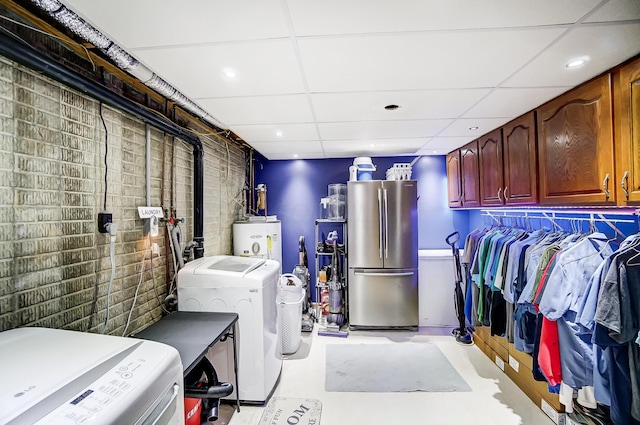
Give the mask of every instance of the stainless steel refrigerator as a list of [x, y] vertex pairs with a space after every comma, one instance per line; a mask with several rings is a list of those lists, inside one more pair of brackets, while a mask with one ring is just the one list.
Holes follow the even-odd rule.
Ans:
[[418, 304], [417, 182], [412, 180], [394, 181], [374, 181], [348, 181], [347, 197], [348, 243], [348, 301], [350, 329], [394, 329], [398, 328], [417, 329], [419, 321]]

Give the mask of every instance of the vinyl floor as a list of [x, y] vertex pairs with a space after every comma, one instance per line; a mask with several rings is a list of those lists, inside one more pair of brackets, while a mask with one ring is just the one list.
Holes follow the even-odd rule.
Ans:
[[[456, 425], [460, 424], [487, 425], [553, 425], [552, 421], [491, 361], [475, 346], [460, 346], [450, 335], [450, 329], [440, 328], [422, 328], [417, 332], [351, 332], [347, 338], [319, 336], [315, 327], [313, 333], [303, 333], [301, 345], [297, 353], [285, 359], [281, 375], [273, 395], [282, 397], [313, 398], [322, 401], [322, 412], [321, 425], [357, 425], [361, 424], [378, 425], [394, 424], [413, 425]], [[327, 344], [352, 344], [401, 343], [408, 342], [429, 342], [437, 345], [471, 388], [472, 392], [446, 392], [342, 393], [325, 391], [325, 353]], [[257, 425], [265, 407], [242, 405], [240, 413], [225, 405], [218, 424], [241, 425]], [[223, 417], [231, 413], [231, 418]]]

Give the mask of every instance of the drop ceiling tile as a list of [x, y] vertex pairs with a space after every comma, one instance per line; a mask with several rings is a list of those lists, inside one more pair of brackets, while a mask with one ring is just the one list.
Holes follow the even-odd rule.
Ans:
[[636, 20], [640, 19], [640, 2], [637, 0], [617, 0], [613, 1], [610, 1], [587, 18], [584, 22], [598, 22], [615, 21]]
[[294, 154], [301, 154], [318, 152], [322, 152], [322, 144], [318, 141], [307, 141], [303, 142], [253, 142], [249, 144], [264, 155], [271, 154], [287, 154], [291, 156]]
[[436, 154], [446, 154], [460, 147], [461, 147], [474, 140], [477, 137], [435, 137], [425, 143], [420, 150], [421, 154], [433, 154], [434, 149], [439, 152]]
[[84, 0], [64, 0], [63, 2], [113, 39], [126, 49], [153, 46], [168, 46], [182, 44], [195, 44], [237, 40], [244, 40], [285, 37], [289, 35], [280, 0], [245, 0], [241, 2], [227, 2], [199, 0], [182, 0], [178, 2], [171, 0], [112, 0], [106, 1]]
[[[270, 40], [221, 44], [149, 49], [135, 49], [132, 53], [145, 64], [189, 97], [196, 99], [211, 97], [247, 96], [278, 94], [303, 93], [305, 90], [291, 42], [287, 40]], [[237, 72], [236, 78], [230, 79], [223, 75], [223, 71], [229, 67]]]
[[[396, 120], [449, 119], [457, 117], [488, 93], [489, 89], [470, 89], [468, 90], [425, 90], [409, 91], [312, 94], [311, 98], [316, 116], [319, 122], [328, 122]], [[395, 103], [401, 107], [392, 111], [385, 110], [384, 106]]]
[[448, 126], [454, 120], [405, 120], [401, 121], [368, 121], [333, 123], [319, 123], [320, 134], [323, 139], [354, 139], [358, 138], [369, 139], [401, 138], [420, 137], [429, 137], [437, 133]]
[[310, 38], [299, 39], [298, 44], [307, 81], [311, 92], [346, 92], [370, 90], [402, 90], [483, 87], [491, 87], [497, 85], [521, 67], [534, 55], [563, 33], [564, 29], [555, 28], [478, 31], [419, 33]]
[[326, 140], [322, 142], [324, 148], [327, 153], [331, 152], [331, 156], [341, 153], [353, 156], [376, 156], [399, 155], [410, 155], [422, 146], [426, 142], [427, 138], [411, 138], [409, 139], [377, 139], [372, 143], [376, 146], [371, 146], [372, 142], [367, 140]]
[[[255, 125], [233, 125], [233, 131], [244, 140], [248, 142], [286, 142], [319, 140], [318, 133], [315, 124], [309, 123], [307, 124], [277, 124]], [[280, 131], [281, 135], [277, 135]]]
[[463, 0], [406, 0], [384, 1], [360, 0], [324, 0], [320, 2], [311, 2], [307, 0], [289, 0], [288, 4], [296, 36], [332, 34], [346, 34], [384, 32], [399, 32], [476, 28], [493, 28], [564, 24], [575, 22], [600, 3], [600, 0], [562, 0], [540, 0], [533, 2], [526, 0], [493, 0], [489, 2], [478, 2]]
[[210, 99], [200, 99], [197, 103], [216, 118], [229, 126], [233, 131], [233, 126], [238, 125], [278, 124], [309, 123], [313, 122], [313, 117], [307, 97], [303, 95], [286, 95], [282, 96], [269, 96]]
[[[636, 23], [615, 25], [594, 25], [582, 26], [574, 29], [502, 85], [515, 87], [575, 86], [622, 62], [640, 52], [640, 24]], [[573, 69], [566, 69], [565, 64], [576, 57], [589, 56], [591, 60], [581, 68]]]
[[314, 159], [325, 159], [328, 157], [322, 152], [316, 152], [312, 153], [306, 153], [303, 155], [298, 156], [300, 157], [295, 158], [290, 154], [281, 154], [275, 153], [267, 155], [264, 155], [267, 159], [272, 160], [291, 160]]
[[[475, 119], [458, 119], [450, 126], [439, 134], [437, 135], [440, 137], [467, 137], [471, 140], [486, 134], [495, 129], [510, 121], [512, 118], [479, 118]], [[477, 129], [471, 130], [472, 127], [478, 127]]]
[[480, 101], [464, 114], [461, 118], [500, 118], [509, 117], [514, 118], [527, 112], [554, 98], [570, 89], [570, 87], [555, 87], [551, 88], [498, 88]]

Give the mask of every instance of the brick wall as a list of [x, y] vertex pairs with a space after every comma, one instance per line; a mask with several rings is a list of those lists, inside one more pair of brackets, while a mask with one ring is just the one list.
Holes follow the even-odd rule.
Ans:
[[[107, 128], [108, 138], [106, 204], [119, 228], [114, 242], [116, 271], [111, 289], [107, 334], [123, 334], [139, 281], [140, 286], [127, 334], [145, 327], [162, 315], [161, 302], [166, 295], [166, 264], [171, 262], [162, 232], [150, 242], [158, 244], [160, 255], [150, 261], [149, 240], [143, 234], [143, 221], [138, 218], [137, 207], [146, 204], [145, 173], [145, 124], [86, 96], [0, 57], [0, 331], [23, 326], [38, 326], [100, 332], [106, 317], [107, 294], [111, 273], [109, 236], [97, 232], [97, 215], [104, 208], [105, 184], [105, 135], [102, 118]], [[245, 175], [244, 153], [214, 136], [202, 137], [204, 147], [205, 227], [205, 255], [231, 254], [231, 225], [241, 208], [233, 199], [240, 199]], [[185, 142], [151, 129], [151, 205], [159, 206], [163, 195], [165, 208], [174, 207], [178, 216], [187, 219], [181, 226], [187, 241], [193, 238], [193, 149]]]

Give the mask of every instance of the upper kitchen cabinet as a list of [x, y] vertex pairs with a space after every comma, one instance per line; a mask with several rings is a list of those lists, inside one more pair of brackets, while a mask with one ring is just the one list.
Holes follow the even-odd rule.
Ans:
[[461, 179], [460, 156], [460, 150], [455, 150], [447, 155], [446, 160], [447, 181], [448, 187], [448, 200], [449, 207], [462, 207], [462, 184]]
[[614, 179], [614, 161], [611, 96], [611, 74], [605, 75], [562, 95], [538, 108], [537, 117], [539, 164], [539, 200], [541, 204], [616, 204], [616, 189]]
[[535, 117], [534, 112], [530, 112], [503, 126], [504, 185], [503, 198], [507, 205], [518, 205], [535, 204], [537, 200], [537, 172], [536, 163], [537, 157], [535, 127]]
[[617, 165], [616, 184], [620, 185], [617, 192], [619, 205], [636, 204], [640, 203], [640, 59], [622, 67], [616, 77], [615, 115], [616, 119], [616, 161]]
[[503, 163], [502, 140], [502, 129], [496, 129], [478, 140], [479, 159], [480, 169], [480, 188], [481, 202], [482, 206], [499, 205], [504, 205], [504, 186]]
[[478, 178], [479, 174], [478, 145], [478, 141], [474, 141], [460, 148], [460, 166], [461, 172], [462, 202], [462, 206], [467, 207], [475, 207], [480, 206], [480, 199], [479, 182]]

